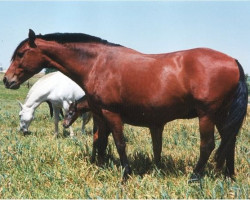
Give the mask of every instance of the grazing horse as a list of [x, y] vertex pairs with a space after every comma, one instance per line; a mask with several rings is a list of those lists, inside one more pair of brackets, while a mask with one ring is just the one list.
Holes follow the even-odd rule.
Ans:
[[[88, 119], [90, 119], [91, 115], [89, 111], [90, 111], [90, 108], [88, 104], [86, 95], [70, 104], [68, 111], [65, 114], [63, 124], [64, 127], [67, 128], [73, 124], [76, 119], [80, 116], [87, 112], [88, 112]], [[95, 160], [97, 144], [98, 140], [97, 124], [96, 119], [97, 118], [93, 117], [93, 134], [94, 132], [93, 139], [93, 146], [92, 157], [92, 161], [94, 161]]]
[[[63, 122], [63, 126], [64, 128], [68, 128], [75, 122], [77, 118], [81, 116], [85, 116], [84, 119], [86, 125], [90, 120], [92, 116], [92, 114], [90, 108], [89, 108], [87, 100], [86, 95], [76, 101], [70, 103], [68, 111], [65, 114]], [[95, 122], [93, 125], [93, 132], [94, 134], [97, 130], [96, 126], [95, 128]], [[84, 128], [83, 126], [82, 128]]]
[[[81, 116], [87, 112], [89, 113], [87, 122], [88, 121], [89, 121], [91, 117], [90, 108], [88, 104], [86, 95], [75, 101], [71, 103], [70, 104], [68, 110], [65, 114], [63, 124], [64, 128], [67, 128], [71, 126], [79, 116]], [[95, 131], [98, 130], [94, 128], [93, 130]]]
[[7, 71], [3, 80], [6, 88], [18, 89], [21, 84], [45, 67], [56, 68], [80, 85], [86, 93], [88, 104], [98, 121], [98, 160], [102, 161], [107, 145], [107, 135], [111, 130], [124, 172], [123, 177], [125, 181], [132, 172], [125, 151], [126, 146], [123, 133], [123, 124], [126, 123], [139, 126], [149, 127], [152, 139], [155, 163], [160, 161], [162, 146], [162, 134], [164, 126], [167, 122], [180, 118], [187, 119], [198, 117], [200, 133], [200, 157], [194, 170], [194, 174], [201, 174], [209, 157], [215, 146], [214, 137], [214, 130], [216, 125], [221, 137], [221, 143], [216, 153], [217, 168], [221, 168], [226, 160], [226, 175], [234, 176], [234, 157], [236, 136], [240, 129], [247, 111], [247, 88], [243, 68], [236, 59], [214, 50], [205, 48], [199, 48], [163, 54], [144, 54], [123, 46], [111, 43], [102, 39], [84, 34], [77, 34], [61, 33], [42, 35], [35, 35], [34, 31], [30, 30], [29, 37], [20, 43], [14, 52], [11, 65]]
[[[20, 129], [23, 133], [28, 132], [29, 126], [34, 117], [34, 113], [36, 109], [40, 104], [44, 102], [48, 102], [50, 106], [51, 116], [54, 111], [55, 132], [55, 136], [58, 136], [58, 130], [59, 114], [62, 107], [67, 113], [70, 103], [81, 97], [83, 95], [85, 95], [84, 91], [74, 82], [66, 76], [60, 72], [54, 72], [44, 76], [35, 83], [29, 91], [24, 104], [19, 103], [21, 108], [19, 115], [20, 119]], [[86, 116], [84, 114], [83, 119], [83, 125], [82, 127], [84, 132], [84, 127], [87, 122], [85, 121]], [[74, 136], [73, 130], [71, 126], [70, 129], [70, 137]]]

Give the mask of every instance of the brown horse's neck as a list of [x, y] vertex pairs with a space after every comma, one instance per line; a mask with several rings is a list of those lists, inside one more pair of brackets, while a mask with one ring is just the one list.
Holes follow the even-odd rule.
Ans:
[[98, 55], [94, 48], [89, 48], [90, 45], [86, 44], [78, 45], [80, 44], [75, 44], [64, 45], [52, 42], [49, 46], [45, 45], [41, 46], [42, 51], [46, 56], [46, 66], [49, 68], [55, 68], [57, 69], [76, 82], [84, 89], [84, 84], [88, 78], [88, 75], [92, 67], [96, 60]]

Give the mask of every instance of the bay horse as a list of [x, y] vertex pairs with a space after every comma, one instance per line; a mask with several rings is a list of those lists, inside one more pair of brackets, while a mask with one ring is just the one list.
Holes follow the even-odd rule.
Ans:
[[221, 143], [216, 153], [215, 159], [219, 169], [226, 163], [226, 176], [234, 176], [234, 157], [236, 136], [240, 129], [247, 111], [247, 101], [248, 93], [243, 68], [237, 60], [223, 53], [207, 48], [199, 48], [162, 54], [144, 54], [123, 46], [111, 43], [100, 38], [84, 34], [72, 33], [60, 33], [41, 35], [35, 35], [34, 30], [29, 30], [29, 37], [21, 42], [17, 47], [12, 57], [12, 62], [3, 79], [6, 88], [17, 89], [25, 81], [44, 68], [55, 68], [71, 78], [86, 92], [87, 100], [91, 110], [98, 120], [98, 159], [102, 161], [107, 145], [107, 135], [111, 130], [119, 155], [121, 164], [124, 170], [123, 181], [132, 173], [125, 150], [126, 146], [123, 133], [123, 123], [134, 125], [148, 127], [152, 138], [154, 158], [156, 163], [160, 162], [162, 147], [162, 134], [164, 125], [168, 122], [177, 119], [199, 118], [200, 142], [200, 157], [194, 171], [194, 175], [202, 174], [209, 157], [215, 147], [214, 136], [214, 130], [216, 125], [221, 137]]
[[[62, 73], [58, 71], [58, 72], [49, 73], [38, 80], [31, 88], [28, 93], [23, 105], [20, 101], [19, 104], [22, 110], [19, 112], [20, 124], [20, 130], [25, 133], [28, 132], [28, 129], [31, 123], [34, 118], [34, 114], [36, 109], [41, 103], [45, 102], [49, 103], [51, 116], [54, 114], [55, 133], [54, 134], [56, 138], [58, 135], [59, 114], [62, 107], [65, 112], [69, 111], [68, 110], [71, 102], [72, 102], [86, 94], [76, 83]], [[86, 118], [87, 112], [82, 117], [83, 120], [82, 125], [82, 130], [84, 133], [84, 127], [87, 122]], [[74, 135], [72, 127], [70, 127], [70, 136], [73, 137]]]

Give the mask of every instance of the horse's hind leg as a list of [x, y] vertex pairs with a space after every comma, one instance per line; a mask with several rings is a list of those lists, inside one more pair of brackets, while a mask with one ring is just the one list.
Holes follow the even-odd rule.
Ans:
[[192, 175], [191, 180], [192, 178], [196, 179], [199, 178], [202, 173], [207, 162], [211, 153], [215, 147], [214, 138], [214, 124], [210, 118], [211, 117], [204, 115], [206, 116], [199, 117], [199, 121], [200, 137], [200, 157], [198, 162], [194, 170], [194, 174]]
[[154, 160], [156, 164], [159, 164], [160, 163], [162, 148], [162, 134], [164, 126], [159, 126], [161, 127], [151, 127], [150, 130], [153, 146]]
[[[216, 153], [216, 157], [215, 158], [217, 165], [217, 169], [219, 169], [223, 167], [225, 160], [226, 162], [226, 166], [225, 175], [231, 177], [235, 174], [234, 162], [235, 158], [235, 149], [236, 137], [231, 138], [231, 141], [228, 142], [228, 138], [226, 136], [226, 131], [221, 127], [223, 127], [223, 123], [221, 122], [216, 124], [218, 131], [220, 134], [221, 138], [221, 142], [219, 147]], [[227, 145], [231, 147], [226, 149], [228, 150], [226, 152], [225, 150], [225, 146]], [[224, 156], [225, 154], [225, 158]]]
[[58, 134], [59, 131], [58, 130], [59, 117], [60, 109], [58, 107], [54, 106], [53, 105], [54, 114], [54, 118], [55, 130], [54, 137], [58, 137], [59, 132]]
[[103, 110], [103, 114], [107, 120], [108, 125], [112, 132], [115, 143], [120, 159], [121, 164], [124, 170], [123, 179], [123, 181], [126, 181], [131, 173], [132, 173], [128, 160], [125, 149], [126, 149], [126, 145], [123, 132], [123, 123], [121, 118], [118, 114], [111, 112], [110, 112], [107, 110]]

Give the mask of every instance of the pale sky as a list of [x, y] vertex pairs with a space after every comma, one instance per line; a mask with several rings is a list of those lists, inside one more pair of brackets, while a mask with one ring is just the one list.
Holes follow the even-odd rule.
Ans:
[[28, 29], [31, 28], [38, 34], [44, 34], [58, 32], [80, 32], [103, 38], [111, 42], [120, 44], [144, 53], [164, 53], [181, 50], [199, 47], [208, 47], [225, 53], [239, 60], [243, 67], [246, 73], [250, 74], [250, 1], [0, 1], [0, 64], [5, 70], [9, 67], [11, 55], [18, 44], [28, 36]]

